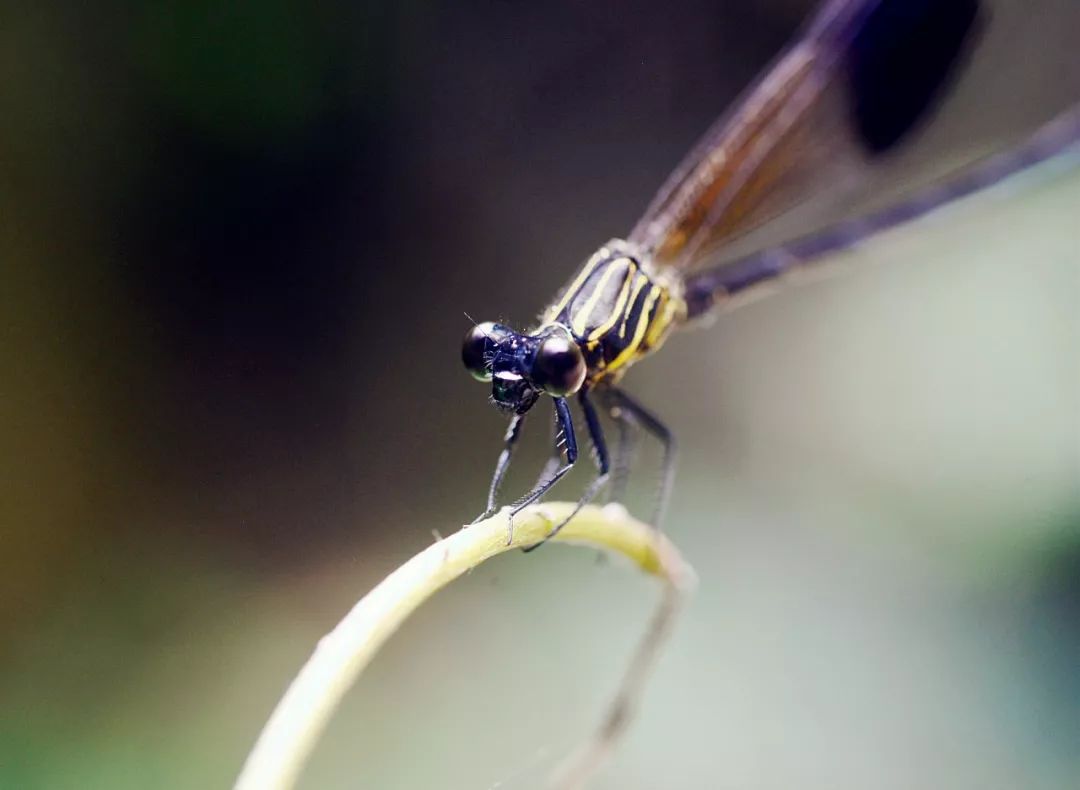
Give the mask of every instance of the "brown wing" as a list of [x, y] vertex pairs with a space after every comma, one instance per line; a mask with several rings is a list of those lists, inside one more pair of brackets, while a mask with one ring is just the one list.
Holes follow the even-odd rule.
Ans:
[[828, 156], [823, 147], [806, 139], [810, 115], [829, 125], [830, 109], [835, 112], [835, 92], [828, 89], [836, 79], [842, 41], [870, 4], [855, 2], [831, 3], [807, 33], [783, 54], [735, 109], [715, 124], [664, 185], [628, 239], [649, 253], [657, 263], [674, 266], [691, 258], [690, 252], [702, 243], [705, 232], [720, 241], [759, 221], [766, 204], [779, 202], [773, 195], [788, 193], [795, 197], [794, 182], [832, 159], [837, 169], [844, 169], [843, 156]]
[[629, 237], [661, 266], [689, 269], [736, 259], [777, 246], [908, 197], [997, 150], [1016, 143], [1080, 98], [1080, 60], [1075, 55], [1075, 31], [1080, 23], [1080, 4], [1070, 0], [867, 0], [833, 0], [731, 112], [712, 127], [661, 190]]

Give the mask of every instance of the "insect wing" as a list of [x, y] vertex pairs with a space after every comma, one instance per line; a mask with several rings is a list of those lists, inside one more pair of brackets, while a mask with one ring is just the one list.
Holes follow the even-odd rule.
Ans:
[[1075, 30], [1080, 28], [1080, 4], [1066, 0], [997, 0], [837, 0], [827, 4], [796, 41], [732, 111], [713, 126], [666, 183], [629, 237], [656, 265], [685, 271], [736, 261], [901, 202], [1008, 147], [1015, 146], [1080, 99], [1080, 59], [1075, 56]]

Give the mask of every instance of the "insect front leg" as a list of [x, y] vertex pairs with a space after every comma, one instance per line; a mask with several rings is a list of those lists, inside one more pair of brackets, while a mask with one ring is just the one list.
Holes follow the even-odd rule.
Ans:
[[532, 488], [536, 488], [542, 485], [552, 478], [563, 463], [563, 450], [565, 443], [563, 437], [563, 431], [558, 420], [556, 414], [556, 418], [553, 423], [552, 454], [547, 460], [538, 477], [536, 482]]
[[474, 524], [491, 516], [497, 511], [496, 502], [497, 494], [509, 466], [514, 448], [519, 438], [525, 415], [516, 413], [512, 418], [504, 438], [504, 447], [499, 456], [494, 474], [489, 489], [486, 510], [470, 523]]
[[597, 477], [590, 483], [569, 516], [553, 528], [543, 540], [523, 549], [526, 553], [534, 550], [552, 538], [577, 514], [584, 505], [590, 502], [608, 481], [610, 470], [610, 460], [600, 421], [586, 390], [582, 388], [578, 397], [584, 413], [598, 471]]
[[572, 417], [565, 398], [553, 398], [558, 429], [557, 434], [561, 434], [565, 446], [564, 450], [566, 461], [551, 473], [546, 472], [553, 465], [550, 460], [541, 478], [531, 491], [513, 503], [509, 521], [507, 545], [513, 541], [513, 517], [528, 505], [536, 501], [551, 489], [574, 465], [578, 456], [577, 446]]

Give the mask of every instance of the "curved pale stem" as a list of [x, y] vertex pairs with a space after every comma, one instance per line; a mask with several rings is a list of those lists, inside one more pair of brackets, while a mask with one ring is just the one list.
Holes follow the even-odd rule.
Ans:
[[[507, 544], [507, 510], [467, 527], [419, 552], [363, 597], [332, 631], [323, 637], [278, 704], [259, 737], [235, 785], [238, 790], [267, 790], [292, 787], [306, 760], [344, 694], [387, 639], [421, 603], [446, 584], [487, 559], [507, 551], [532, 545], [545, 537], [550, 528], [573, 511], [573, 503], [550, 503], [528, 508], [514, 518], [513, 542]], [[557, 536], [556, 541], [596, 547], [626, 556], [645, 572], [659, 576], [666, 584], [661, 604], [629, 668], [623, 684], [601, 728], [591, 742], [561, 771], [559, 782], [566, 786], [580, 786], [602, 761], [624, 729], [651, 666], [670, 627], [683, 594], [694, 577], [671, 543], [650, 527], [631, 518], [621, 506], [584, 507]]]

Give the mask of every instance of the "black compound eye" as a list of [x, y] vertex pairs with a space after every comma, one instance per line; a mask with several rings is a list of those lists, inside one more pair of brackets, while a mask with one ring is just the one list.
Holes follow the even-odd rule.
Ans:
[[491, 360], [498, 342], [505, 334], [505, 329], [491, 322], [485, 322], [475, 326], [466, 333], [462, 348], [462, 359], [467, 370], [475, 378], [481, 381], [490, 381], [492, 377]]
[[533, 364], [531, 376], [535, 384], [551, 396], [562, 397], [572, 394], [581, 388], [587, 373], [586, 363], [578, 346], [572, 339], [561, 333], [551, 335], [542, 341]]

